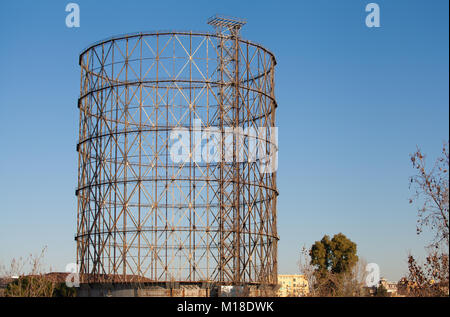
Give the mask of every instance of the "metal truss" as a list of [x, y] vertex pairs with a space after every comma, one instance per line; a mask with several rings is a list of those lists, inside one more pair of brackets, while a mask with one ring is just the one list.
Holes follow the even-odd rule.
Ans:
[[[276, 173], [262, 173], [259, 162], [248, 159], [252, 154], [248, 143], [242, 143], [244, 160], [238, 159], [239, 144], [235, 135], [233, 141], [233, 160], [223, 160], [225, 149], [222, 144], [221, 160], [209, 163], [192, 159], [196, 151], [193, 133], [196, 121], [201, 123], [201, 129], [218, 128], [224, 136], [225, 127], [268, 128], [275, 126], [274, 70], [275, 58], [267, 49], [238, 37], [243, 22], [210, 19], [209, 23], [217, 28], [215, 34], [184, 32], [141, 33], [108, 39], [91, 46], [80, 55], [81, 77], [79, 142], [77, 148], [79, 158], [78, 183], [77, 260], [80, 266], [83, 282], [175, 282], [206, 282], [221, 285], [277, 285], [277, 249], [276, 204], [277, 200]], [[174, 163], [170, 158], [171, 130], [183, 128], [190, 132], [189, 153], [193, 154], [187, 162]]]

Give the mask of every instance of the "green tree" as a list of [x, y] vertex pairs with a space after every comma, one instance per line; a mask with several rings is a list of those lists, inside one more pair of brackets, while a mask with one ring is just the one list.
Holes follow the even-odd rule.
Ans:
[[334, 235], [332, 239], [326, 235], [320, 241], [316, 241], [312, 246], [309, 252], [310, 258], [310, 265], [315, 269], [313, 273], [314, 279], [313, 287], [317, 296], [360, 296], [361, 292], [361, 288], [355, 270], [359, 259], [356, 254], [357, 250], [356, 244], [349, 239], [344, 234], [341, 233]]
[[316, 241], [311, 248], [310, 252], [311, 262], [316, 268], [316, 272], [320, 275], [324, 275], [329, 272], [335, 274], [345, 273], [350, 272], [358, 260], [357, 251], [357, 245], [349, 239], [344, 234], [340, 233], [333, 236], [331, 240], [328, 235], [324, 236], [321, 241]]

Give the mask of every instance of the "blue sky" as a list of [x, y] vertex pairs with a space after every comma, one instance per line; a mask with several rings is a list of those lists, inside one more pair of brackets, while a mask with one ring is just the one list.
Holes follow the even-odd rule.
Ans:
[[303, 244], [309, 246], [325, 234], [343, 233], [358, 244], [358, 253], [369, 262], [378, 262], [383, 276], [393, 280], [399, 279], [407, 270], [406, 258], [409, 251], [422, 256], [430, 235], [417, 237], [415, 232], [416, 210], [409, 203], [408, 177], [414, 172], [408, 158], [418, 144], [432, 158], [436, 157], [449, 131], [449, 82], [448, 1], [377, 1], [381, 10], [381, 28], [365, 27], [365, 5], [371, 1], [312, 1], [130, 1], [77, 1], [81, 10], [81, 28], [70, 29], [65, 26], [67, 1], [7, 1], [1, 3], [0, 18], [1, 50], [0, 57], [0, 262], [7, 263], [11, 258], [38, 252], [47, 244], [46, 264], [60, 271], [75, 259], [76, 201], [74, 193], [77, 180], [77, 157], [76, 152], [78, 117], [76, 104], [79, 92], [78, 53], [92, 42], [117, 34], [153, 30], [186, 30], [211, 31], [205, 20], [216, 13], [246, 18], [248, 22], [241, 36], [264, 45], [277, 56], [276, 95], [278, 103], [277, 121], [280, 145], [278, 179], [279, 195], [278, 216], [280, 273], [297, 273], [298, 252]]

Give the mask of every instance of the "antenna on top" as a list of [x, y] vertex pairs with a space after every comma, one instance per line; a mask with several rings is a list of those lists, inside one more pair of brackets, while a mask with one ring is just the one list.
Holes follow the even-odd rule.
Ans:
[[230, 17], [216, 14], [207, 20], [207, 24], [211, 25], [211, 26], [215, 27], [217, 33], [223, 33], [224, 28], [230, 32], [230, 33], [235, 34], [239, 33], [239, 29], [240, 30], [242, 26], [246, 24], [246, 20], [234, 17]]

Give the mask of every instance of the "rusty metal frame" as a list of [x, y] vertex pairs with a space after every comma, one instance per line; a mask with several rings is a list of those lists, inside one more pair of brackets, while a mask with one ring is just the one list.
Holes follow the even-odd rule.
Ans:
[[[233, 161], [213, 163], [196, 162], [174, 163], [169, 158], [170, 130], [183, 127], [192, 132], [194, 120], [201, 120], [201, 128], [218, 127], [223, 134], [224, 126], [241, 127], [275, 127], [274, 68], [276, 63], [274, 55], [259, 45], [239, 38], [239, 30], [243, 23], [239, 21], [230, 26], [222, 21], [215, 34], [186, 32], [139, 33], [100, 41], [80, 54], [81, 78], [79, 105], [80, 113], [79, 141], [77, 148], [79, 158], [78, 179], [77, 260], [80, 266], [82, 282], [99, 283], [108, 281], [119, 282], [206, 282], [221, 285], [239, 285], [252, 284], [266, 286], [277, 285], [277, 249], [276, 204], [277, 200], [276, 173], [262, 173], [257, 162], [237, 161], [235, 140], [233, 140]], [[195, 149], [190, 141], [189, 148], [192, 154]], [[244, 155], [250, 154], [244, 148]]]

